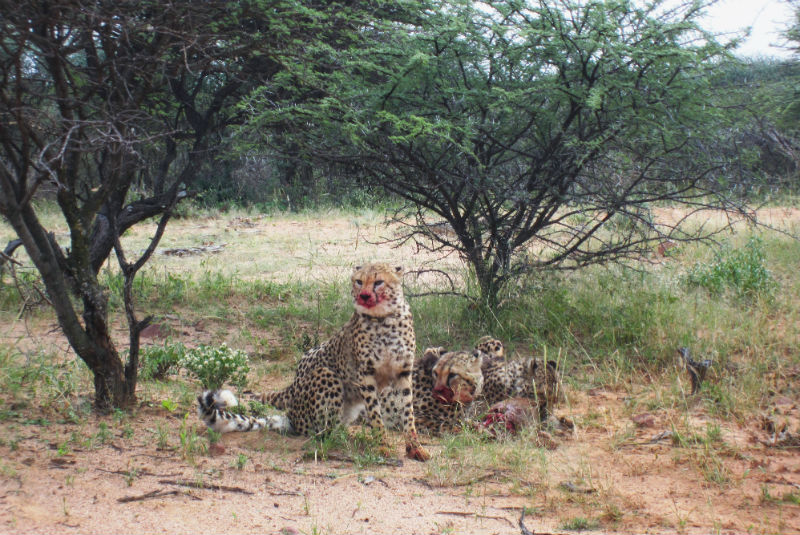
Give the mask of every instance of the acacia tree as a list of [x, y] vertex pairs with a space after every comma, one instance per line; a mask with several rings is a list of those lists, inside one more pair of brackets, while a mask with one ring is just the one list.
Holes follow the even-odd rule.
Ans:
[[[282, 64], [314, 60], [303, 55], [307, 43], [344, 36], [354, 26], [353, 13], [341, 5], [315, 11], [312, 5], [289, 1], [233, 1], [118, 2], [73, 0], [12, 3], [1, 0], [0, 14], [0, 213], [13, 229], [39, 273], [62, 330], [73, 349], [94, 374], [96, 407], [127, 407], [135, 401], [139, 335], [150, 319], [136, 319], [131, 281], [155, 249], [176, 204], [188, 195], [202, 165], [212, 159], [227, 127], [242, 120], [236, 105], [242, 95], [282, 70]], [[130, 335], [128, 360], [124, 365], [109, 331], [107, 293], [97, 275], [113, 249], [125, 278], [124, 297]], [[69, 230], [69, 244], [64, 246], [43, 226], [32, 201], [43, 184], [53, 190]], [[118, 238], [136, 223], [159, 216], [158, 228], [145, 253], [136, 260], [128, 260]], [[134, 201], [130, 195], [134, 184], [145, 184]]]
[[[355, 167], [376, 185], [408, 201], [416, 219], [405, 239], [417, 239], [419, 247], [459, 252], [475, 273], [483, 300], [493, 307], [503, 286], [518, 274], [549, 266], [571, 268], [641, 256], [662, 239], [684, 240], [708, 237], [713, 230], [657, 221], [651, 210], [655, 202], [681, 203], [692, 211], [707, 208], [740, 209], [731, 199], [733, 168], [706, 148], [706, 140], [713, 135], [714, 111], [707, 101], [708, 74], [727, 49], [697, 25], [703, 5], [692, 1], [669, 8], [657, 0], [643, 7], [630, 1], [508, 0], [475, 6], [472, 2], [449, 2], [414, 29], [404, 27], [387, 39], [383, 33], [374, 45], [340, 59], [342, 70], [318, 82], [326, 88], [324, 99], [302, 105], [254, 99], [253, 108], [262, 110], [254, 125], [281, 123], [305, 148], [305, 156]], [[441, 220], [447, 223], [448, 232], [431, 232]]]

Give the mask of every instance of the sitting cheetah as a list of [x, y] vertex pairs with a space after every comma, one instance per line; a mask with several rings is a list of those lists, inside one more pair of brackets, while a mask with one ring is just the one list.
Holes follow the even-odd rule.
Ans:
[[424, 461], [430, 457], [419, 443], [416, 432], [412, 396], [412, 373], [415, 345], [415, 336], [410, 308], [404, 299], [401, 282], [403, 267], [392, 267], [384, 262], [355, 267], [351, 277], [355, 311], [352, 317], [337, 334], [319, 346], [307, 352], [300, 361], [293, 381], [285, 390], [263, 394], [262, 400], [286, 412], [291, 431], [300, 434], [309, 434], [327, 430], [337, 424], [350, 425], [366, 409], [367, 424], [385, 434], [380, 395], [386, 388], [399, 393], [398, 398], [390, 400], [395, 404], [393, 410], [401, 415], [406, 453], [409, 458]]

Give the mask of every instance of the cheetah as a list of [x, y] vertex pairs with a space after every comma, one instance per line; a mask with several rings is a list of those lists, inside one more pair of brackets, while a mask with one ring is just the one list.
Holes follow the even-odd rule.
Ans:
[[488, 336], [478, 340], [475, 347], [485, 356], [481, 367], [484, 379], [483, 399], [487, 407], [510, 398], [519, 397], [536, 400], [541, 421], [545, 420], [549, 411], [561, 398], [560, 380], [556, 363], [552, 361], [543, 362], [539, 359], [531, 357], [513, 360], [506, 360], [503, 342]]
[[[306, 353], [300, 361], [293, 382], [283, 390], [264, 394], [261, 400], [285, 411], [292, 432], [306, 435], [326, 431], [338, 424], [349, 425], [364, 413], [367, 425], [378, 430], [384, 439], [384, 449], [388, 449], [385, 440], [385, 426], [382, 413], [391, 410], [400, 415], [406, 454], [409, 458], [424, 461], [430, 457], [418, 441], [414, 418], [412, 374], [414, 361], [415, 337], [412, 315], [403, 295], [402, 282], [403, 269], [380, 262], [356, 267], [351, 276], [352, 292], [355, 310], [350, 320], [332, 338]], [[400, 394], [390, 400], [394, 407], [381, 407], [381, 393], [387, 389]]]
[[[513, 398], [524, 398], [532, 400], [542, 421], [546, 418], [548, 408], [552, 408], [559, 396], [559, 379], [554, 361], [543, 364], [539, 359], [531, 358], [509, 361], [505, 359], [504, 345], [501, 341], [490, 337], [483, 337], [477, 343], [473, 351], [448, 351], [442, 347], [426, 349], [421, 360], [416, 365], [413, 372], [414, 410], [417, 425], [420, 430], [433, 435], [459, 431], [464, 422], [477, 420], [495, 404]], [[389, 416], [390, 425], [398, 427], [398, 417]], [[391, 404], [382, 399], [384, 405]]]
[[[481, 366], [484, 355], [477, 351], [448, 351], [442, 347], [425, 349], [421, 360], [416, 363], [413, 372], [413, 399], [415, 420], [419, 430], [434, 435], [458, 430], [466, 408], [483, 393], [483, 377]], [[387, 419], [392, 427], [397, 427], [399, 423], [391, 402], [386, 399], [394, 394], [386, 391], [382, 399], [383, 406], [387, 406]]]

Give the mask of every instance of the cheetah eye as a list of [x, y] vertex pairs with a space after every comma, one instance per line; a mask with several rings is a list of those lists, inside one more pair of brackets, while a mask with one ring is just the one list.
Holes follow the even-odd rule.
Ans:
[[356, 279], [355, 282], [356, 285], [361, 286], [363, 284], [362, 280], [358, 279]]
[[374, 283], [374, 287], [378, 287], [382, 285], [384, 281], [380, 280], [376, 280]]
[[448, 385], [449, 384], [453, 381], [459, 377], [458, 374], [454, 373], [449, 373], [447, 381]]

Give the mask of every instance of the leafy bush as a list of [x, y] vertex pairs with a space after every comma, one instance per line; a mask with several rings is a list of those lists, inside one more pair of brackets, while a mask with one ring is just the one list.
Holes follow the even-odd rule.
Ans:
[[712, 293], [717, 294], [728, 288], [733, 289], [737, 295], [742, 296], [761, 294], [769, 294], [776, 288], [777, 284], [771, 273], [766, 267], [762, 240], [757, 237], [751, 237], [743, 248], [734, 249], [729, 245], [725, 246], [715, 254], [715, 258], [712, 262], [695, 264], [687, 275], [687, 283], [691, 286], [704, 288]]
[[217, 389], [227, 382], [238, 387], [243, 387], [246, 383], [247, 373], [250, 371], [247, 354], [240, 350], [231, 349], [224, 342], [220, 347], [201, 345], [196, 348], [187, 350], [181, 361], [181, 366], [198, 379], [205, 389]]
[[151, 346], [143, 347], [140, 354], [140, 377], [143, 379], [163, 380], [170, 371], [176, 370], [180, 363], [186, 352], [185, 346], [181, 342], [173, 343], [165, 342], [163, 346]]

